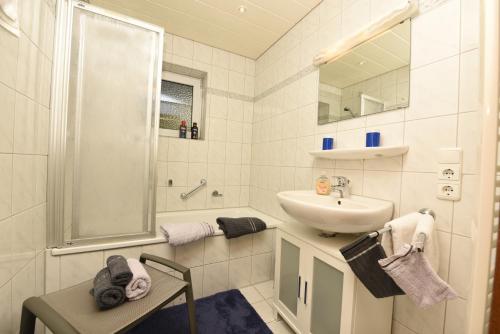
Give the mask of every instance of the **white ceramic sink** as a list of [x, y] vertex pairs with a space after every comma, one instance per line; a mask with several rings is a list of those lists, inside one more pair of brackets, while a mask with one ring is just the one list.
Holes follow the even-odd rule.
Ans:
[[359, 196], [351, 196], [348, 198], [340, 198], [333, 194], [326, 196], [317, 194], [313, 191], [285, 191], [277, 194], [278, 199], [282, 208], [291, 216], [302, 223], [327, 232], [350, 233], [356, 233], [372, 231], [376, 230], [382, 227], [387, 221], [391, 220], [393, 213], [393, 203], [388, 201]]

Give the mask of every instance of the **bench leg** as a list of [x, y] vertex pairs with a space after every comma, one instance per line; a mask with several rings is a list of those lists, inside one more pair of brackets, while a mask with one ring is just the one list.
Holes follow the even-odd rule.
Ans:
[[23, 304], [21, 319], [20, 330], [20, 334], [33, 334], [35, 331], [36, 316]]
[[188, 271], [183, 275], [184, 280], [190, 284], [186, 287], [185, 297], [186, 295], [186, 302], [188, 310], [188, 315], [190, 331], [190, 334], [197, 334], [197, 324], [195, 310], [195, 306], [191, 278], [190, 271]]

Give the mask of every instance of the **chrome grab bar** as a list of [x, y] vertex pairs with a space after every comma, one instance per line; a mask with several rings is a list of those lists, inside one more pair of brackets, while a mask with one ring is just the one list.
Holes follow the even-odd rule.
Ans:
[[186, 193], [182, 193], [180, 194], [180, 198], [184, 200], [187, 199], [194, 193], [207, 184], [207, 180], [205, 179], [201, 179], [200, 182], [200, 184], [193, 189]]

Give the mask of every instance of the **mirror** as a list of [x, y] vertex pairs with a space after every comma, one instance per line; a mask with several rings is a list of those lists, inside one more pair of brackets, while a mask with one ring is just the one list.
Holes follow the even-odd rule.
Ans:
[[346, 54], [330, 63], [320, 66], [319, 102], [318, 107], [318, 124], [324, 124], [407, 107], [409, 103], [409, 87], [411, 28], [411, 22], [409, 19], [379, 35], [353, 48]]

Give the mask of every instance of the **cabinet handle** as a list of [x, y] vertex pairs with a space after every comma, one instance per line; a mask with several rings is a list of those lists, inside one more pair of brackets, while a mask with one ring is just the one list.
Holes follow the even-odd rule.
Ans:
[[307, 296], [308, 282], [306, 281], [305, 280], [304, 296], [304, 305], [307, 305]]
[[301, 282], [301, 276], [298, 276], [298, 299], [300, 299]]

